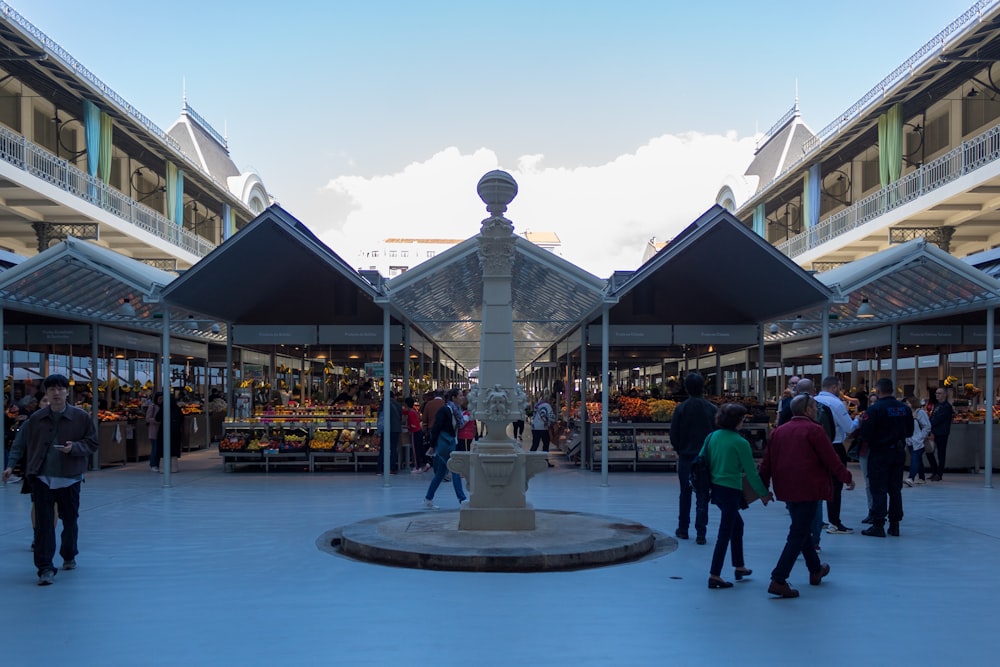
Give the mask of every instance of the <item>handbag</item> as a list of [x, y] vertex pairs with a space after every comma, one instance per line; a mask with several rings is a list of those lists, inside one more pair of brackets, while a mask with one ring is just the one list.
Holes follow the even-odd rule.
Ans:
[[708, 446], [710, 443], [712, 436], [710, 434], [703, 448], [702, 452], [697, 455], [692, 462], [689, 475], [690, 484], [697, 496], [704, 496], [710, 498], [711, 494], [711, 472], [708, 455], [709, 453]]
[[924, 445], [924, 453], [930, 455], [934, 454], [936, 450], [936, 446], [933, 434], [930, 434], [926, 439]]

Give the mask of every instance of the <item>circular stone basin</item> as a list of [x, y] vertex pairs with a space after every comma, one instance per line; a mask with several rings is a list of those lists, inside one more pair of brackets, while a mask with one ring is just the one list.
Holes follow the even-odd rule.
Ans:
[[[319, 547], [359, 560], [410, 568], [462, 571], [533, 572], [596, 567], [638, 559], [653, 550], [657, 537], [650, 528], [629, 520], [599, 515], [553, 510], [536, 510], [536, 529], [529, 531], [483, 531], [458, 529], [459, 511], [426, 511], [372, 518], [329, 531], [320, 538]], [[677, 542], [660, 534], [662, 540]]]

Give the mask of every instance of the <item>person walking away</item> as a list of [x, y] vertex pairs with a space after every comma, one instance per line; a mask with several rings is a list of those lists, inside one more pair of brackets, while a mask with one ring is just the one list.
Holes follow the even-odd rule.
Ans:
[[892, 380], [882, 377], [876, 384], [877, 398], [861, 417], [859, 433], [869, 448], [868, 471], [868, 484], [872, 492], [871, 525], [868, 529], [861, 531], [864, 536], [886, 537], [885, 523], [887, 517], [889, 522], [888, 534], [899, 537], [899, 524], [903, 517], [901, 488], [905, 458], [905, 440], [913, 435], [914, 423], [911, 408], [896, 399]]
[[714, 548], [708, 583], [709, 589], [730, 588], [734, 583], [722, 579], [721, 572], [727, 550], [731, 551], [731, 559], [736, 579], [740, 580], [752, 574], [751, 570], [745, 567], [743, 547], [744, 524], [740, 512], [741, 506], [745, 506], [743, 491], [743, 474], [766, 505], [771, 498], [754, 465], [750, 443], [738, 434], [747, 411], [743, 405], [736, 403], [726, 403], [720, 407], [716, 415], [716, 430], [708, 436], [699, 454], [708, 460], [711, 477], [711, 502], [719, 507], [721, 513], [717, 541]]
[[[34, 561], [40, 586], [53, 584], [57, 569], [52, 563], [56, 548], [55, 525], [55, 505], [58, 504], [63, 526], [59, 551], [63, 559], [63, 568], [69, 570], [75, 569], [78, 552], [78, 521], [81, 484], [88, 460], [98, 450], [99, 444], [95, 425], [90, 415], [81, 409], [66, 403], [69, 386], [68, 379], [59, 373], [44, 378], [43, 385], [50, 406], [36, 411], [21, 428], [27, 429], [24, 439], [25, 471], [31, 481], [32, 500], [36, 509]], [[6, 483], [11, 473], [10, 467], [2, 471], [2, 480]]]
[[523, 440], [523, 435], [525, 427], [525, 419], [520, 419], [512, 422], [512, 433], [513, 439], [518, 440]]
[[[432, 426], [430, 443], [434, 450], [433, 461], [435, 473], [428, 488], [423, 504], [424, 509], [438, 509], [433, 500], [437, 489], [448, 471], [447, 462], [451, 454], [457, 448], [457, 434], [463, 423], [463, 417], [460, 408], [455, 402], [459, 394], [459, 389], [452, 389], [447, 394], [447, 403], [440, 409], [436, 413], [434, 422]], [[460, 503], [465, 502], [467, 498], [464, 492], [460, 474], [452, 473], [451, 478], [456, 495]]]
[[923, 455], [926, 441], [931, 431], [931, 425], [928, 415], [921, 405], [919, 400], [914, 396], [909, 396], [906, 400], [912, 411], [914, 422], [914, 428], [913, 435], [905, 440], [910, 459], [910, 467], [908, 476], [903, 479], [904, 483], [907, 487], [911, 487], [915, 484], [926, 484], [923, 463]]
[[[857, 429], [858, 424], [857, 420], [850, 417], [848, 410], [840, 396], [841, 388], [840, 382], [836, 376], [830, 376], [823, 379], [821, 392], [815, 396], [816, 401], [829, 410], [835, 430], [831, 439], [833, 447], [841, 461], [846, 465], [848, 458], [844, 443], [847, 437]], [[827, 514], [828, 524], [827, 533], [832, 534], [848, 534], [853, 533], [853, 529], [845, 526], [842, 521], [841, 514], [843, 482], [837, 477], [832, 476], [833, 488], [832, 496], [827, 501]]]
[[160, 428], [162, 420], [162, 412], [163, 396], [162, 392], [156, 392], [153, 399], [147, 407], [145, 416], [147, 427], [147, 432], [151, 445], [151, 450], [149, 458], [149, 464], [151, 472], [160, 472], [159, 461], [162, 456], [162, 443], [160, 440]]
[[[422, 423], [425, 436], [426, 448], [425, 453], [428, 458], [432, 459], [434, 455], [434, 442], [430, 437], [430, 433], [436, 417], [437, 412], [446, 405], [444, 397], [444, 391], [438, 389], [433, 392], [429, 400], [425, 401], [422, 411]], [[424, 469], [430, 469], [426, 465]]]
[[700, 451], [708, 435], [714, 430], [717, 410], [716, 406], [703, 397], [704, 387], [704, 379], [698, 372], [689, 372], [684, 379], [684, 384], [688, 397], [676, 407], [671, 419], [670, 430], [670, 441], [678, 457], [677, 468], [680, 489], [678, 523], [675, 535], [680, 539], [689, 539], [689, 534], [692, 494], [695, 493], [695, 527], [697, 544], [706, 544], [709, 498], [703, 494], [697, 495], [690, 482], [691, 464]]
[[[539, 444], [541, 444], [544, 452], [548, 453], [550, 445], [550, 427], [557, 422], [557, 418], [549, 402], [544, 397], [540, 397], [533, 409], [532, 422], [532, 445], [530, 451], [537, 451]], [[553, 464], [547, 460], [547, 465], [553, 468]]]
[[793, 399], [790, 406], [793, 416], [789, 422], [775, 429], [772, 433], [760, 464], [760, 475], [765, 486], [773, 485], [775, 497], [785, 502], [791, 522], [784, 547], [772, 572], [768, 593], [785, 598], [799, 597], [799, 592], [788, 584], [787, 580], [800, 552], [810, 573], [809, 580], [811, 585], [818, 585], [830, 571], [829, 564], [821, 562], [812, 542], [811, 524], [824, 499], [829, 501], [833, 492], [832, 477], [836, 477], [851, 490], [855, 487], [852, 477], [821, 426], [816, 421], [817, 401], [808, 394], [800, 394]]
[[936, 403], [930, 416], [931, 434], [936, 450], [935, 469], [930, 481], [942, 481], [944, 472], [947, 446], [954, 414], [954, 410], [948, 399], [948, 388], [939, 386], [935, 391]]

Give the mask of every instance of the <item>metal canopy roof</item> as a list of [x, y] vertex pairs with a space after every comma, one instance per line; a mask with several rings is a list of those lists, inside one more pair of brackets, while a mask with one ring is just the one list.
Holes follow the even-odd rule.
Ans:
[[[75, 319], [139, 330], [162, 332], [162, 320], [157, 315], [163, 312], [157, 295], [176, 276], [92, 243], [70, 237], [0, 274], [0, 299], [5, 307], [60, 319]], [[225, 328], [218, 334], [190, 329], [186, 321], [190, 316], [200, 320], [206, 319], [200, 310], [185, 310], [170, 308], [171, 334], [208, 341], [225, 340]], [[136, 315], [127, 317], [119, 311], [125, 298], [129, 299]]]
[[[468, 370], [479, 366], [483, 289], [483, 276], [478, 255], [479, 239], [477, 235], [388, 281], [386, 289], [392, 304], [462, 367]], [[578, 326], [601, 305], [607, 282], [516, 235], [514, 242], [511, 290], [516, 368], [524, 368]]]
[[[831, 306], [830, 332], [864, 329], [898, 323], [929, 319], [977, 311], [1000, 304], [1000, 282], [921, 238], [886, 250], [818, 275], [818, 279], [843, 297]], [[780, 333], [766, 336], [768, 342], [821, 336], [823, 305], [799, 312], [788, 311], [792, 316], [778, 322]], [[873, 319], [857, 319], [856, 314], [863, 298], [868, 299], [876, 314]], [[799, 315], [802, 321], [793, 327], [794, 318]]]
[[281, 325], [343, 324], [383, 324], [383, 310], [374, 302], [379, 291], [324, 244], [300, 222], [279, 206], [272, 205], [230, 239], [215, 249], [163, 290], [163, 298], [174, 306], [205, 312], [232, 324]]
[[786, 313], [827, 302], [831, 295], [827, 287], [747, 227], [721, 206], [713, 206], [679, 234], [661, 250], [610, 293], [620, 302], [611, 309], [611, 323], [618, 325], [674, 324], [713, 325], [757, 324]]

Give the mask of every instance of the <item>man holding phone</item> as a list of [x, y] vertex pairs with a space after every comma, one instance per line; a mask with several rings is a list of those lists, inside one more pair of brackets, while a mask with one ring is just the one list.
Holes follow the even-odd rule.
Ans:
[[[35, 411], [22, 427], [26, 432], [23, 440], [26, 456], [25, 474], [30, 483], [32, 498], [36, 513], [34, 560], [38, 575], [38, 586], [51, 585], [57, 571], [52, 562], [56, 550], [54, 505], [58, 504], [63, 526], [60, 549], [64, 569], [71, 570], [76, 568], [80, 487], [89, 457], [98, 450], [98, 438], [95, 425], [90, 415], [81, 409], [67, 404], [69, 380], [59, 373], [44, 378], [43, 385], [50, 406]], [[6, 467], [1, 474], [4, 482], [10, 477], [11, 469]], [[21, 451], [12, 452], [12, 461], [21, 457]]]

